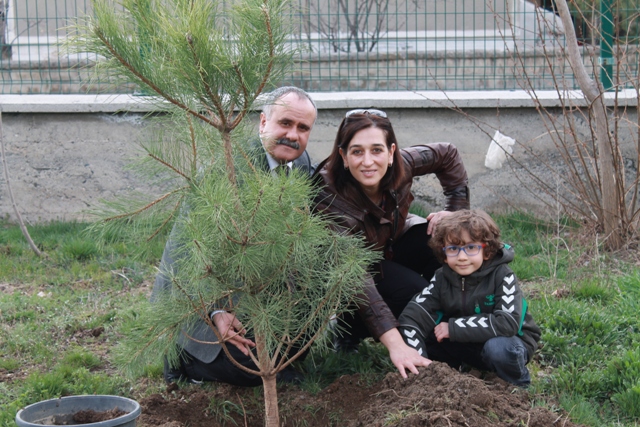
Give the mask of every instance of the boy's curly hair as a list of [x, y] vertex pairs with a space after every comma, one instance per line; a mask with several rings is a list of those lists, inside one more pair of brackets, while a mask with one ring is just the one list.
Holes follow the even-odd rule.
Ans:
[[484, 253], [486, 259], [492, 259], [502, 247], [500, 239], [500, 231], [497, 225], [487, 213], [481, 210], [459, 210], [441, 219], [438, 223], [435, 232], [430, 239], [429, 244], [440, 262], [444, 262], [446, 256], [442, 250], [447, 244], [460, 245], [465, 243], [461, 237], [462, 232], [466, 231], [474, 242], [481, 242], [485, 244]]

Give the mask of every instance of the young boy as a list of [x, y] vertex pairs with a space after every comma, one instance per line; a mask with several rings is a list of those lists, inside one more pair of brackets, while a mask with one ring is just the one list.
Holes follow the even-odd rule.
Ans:
[[540, 330], [528, 312], [526, 302], [513, 272], [507, 264], [514, 259], [514, 253], [510, 246], [500, 243], [500, 230], [493, 220], [482, 210], [461, 210], [441, 219], [429, 243], [444, 266], [437, 271], [427, 287], [409, 302], [399, 318], [401, 335], [408, 345], [430, 359], [445, 362], [457, 370], [463, 363], [481, 370], [493, 371], [505, 381], [524, 387], [530, 385], [530, 376], [526, 364], [531, 360], [540, 337]]

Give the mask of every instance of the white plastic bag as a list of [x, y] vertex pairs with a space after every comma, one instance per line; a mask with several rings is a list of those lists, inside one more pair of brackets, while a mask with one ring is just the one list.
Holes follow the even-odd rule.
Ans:
[[515, 143], [515, 140], [496, 131], [496, 132], [491, 142], [485, 158], [485, 167], [492, 169], [497, 169], [502, 167], [502, 163], [506, 161], [506, 154], [512, 154], [513, 150], [512, 147]]

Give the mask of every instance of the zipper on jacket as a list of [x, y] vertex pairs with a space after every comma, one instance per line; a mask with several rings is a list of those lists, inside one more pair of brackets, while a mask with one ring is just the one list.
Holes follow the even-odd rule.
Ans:
[[463, 277], [461, 277], [461, 281], [462, 301], [462, 305], [463, 311], [466, 306], [466, 302], [465, 285], [465, 278]]

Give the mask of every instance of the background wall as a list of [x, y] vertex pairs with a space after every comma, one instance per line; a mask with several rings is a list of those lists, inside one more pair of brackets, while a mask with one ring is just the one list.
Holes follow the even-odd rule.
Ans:
[[[41, 112], [44, 108], [29, 108], [25, 102], [19, 105], [21, 113], [12, 113], [10, 104], [0, 99], [4, 112], [2, 116], [7, 159], [13, 192], [22, 215], [29, 222], [48, 221], [56, 219], [87, 219], [86, 213], [101, 199], [112, 199], [133, 191], [148, 192], [155, 191], [126, 166], [139, 154], [138, 143], [150, 137], [155, 124], [144, 118], [145, 112], [116, 113], [96, 111], [96, 107], [78, 106], [74, 109], [88, 112], [53, 113]], [[324, 159], [330, 152], [339, 123], [348, 109], [373, 106], [384, 108], [392, 122], [401, 147], [419, 144], [444, 141], [454, 143], [462, 154], [470, 179], [472, 206], [499, 213], [515, 208], [547, 214], [554, 214], [531, 193], [525, 187], [533, 188], [524, 167], [534, 170], [548, 182], [559, 179], [541, 164], [525, 154], [523, 146], [531, 147], [553, 165], [558, 164], [545, 127], [534, 108], [503, 106], [508, 103], [502, 98], [500, 106], [481, 108], [469, 101], [458, 100], [459, 104], [467, 106], [460, 113], [447, 108], [430, 106], [418, 108], [391, 95], [388, 99], [357, 99], [347, 96], [339, 101], [317, 96], [319, 116], [312, 133], [308, 149], [315, 162]], [[492, 170], [484, 167], [484, 159], [495, 129], [517, 140], [514, 150], [515, 157], [523, 166], [511, 161], [500, 169]], [[430, 210], [442, 209], [443, 203], [440, 186], [433, 176], [416, 179], [414, 194]], [[3, 174], [0, 180], [0, 216], [15, 219]], [[638, 168], [632, 152], [633, 136], [625, 136], [629, 150], [627, 162], [633, 168]], [[586, 140], [590, 137], [589, 130], [584, 123], [579, 131], [579, 137]], [[54, 103], [51, 108], [61, 110], [74, 110]], [[628, 113], [637, 124], [636, 110], [631, 108]], [[553, 114], [560, 115], [561, 109], [555, 109]], [[257, 114], [249, 119], [257, 123]], [[483, 104], [492, 104], [485, 99]]]

